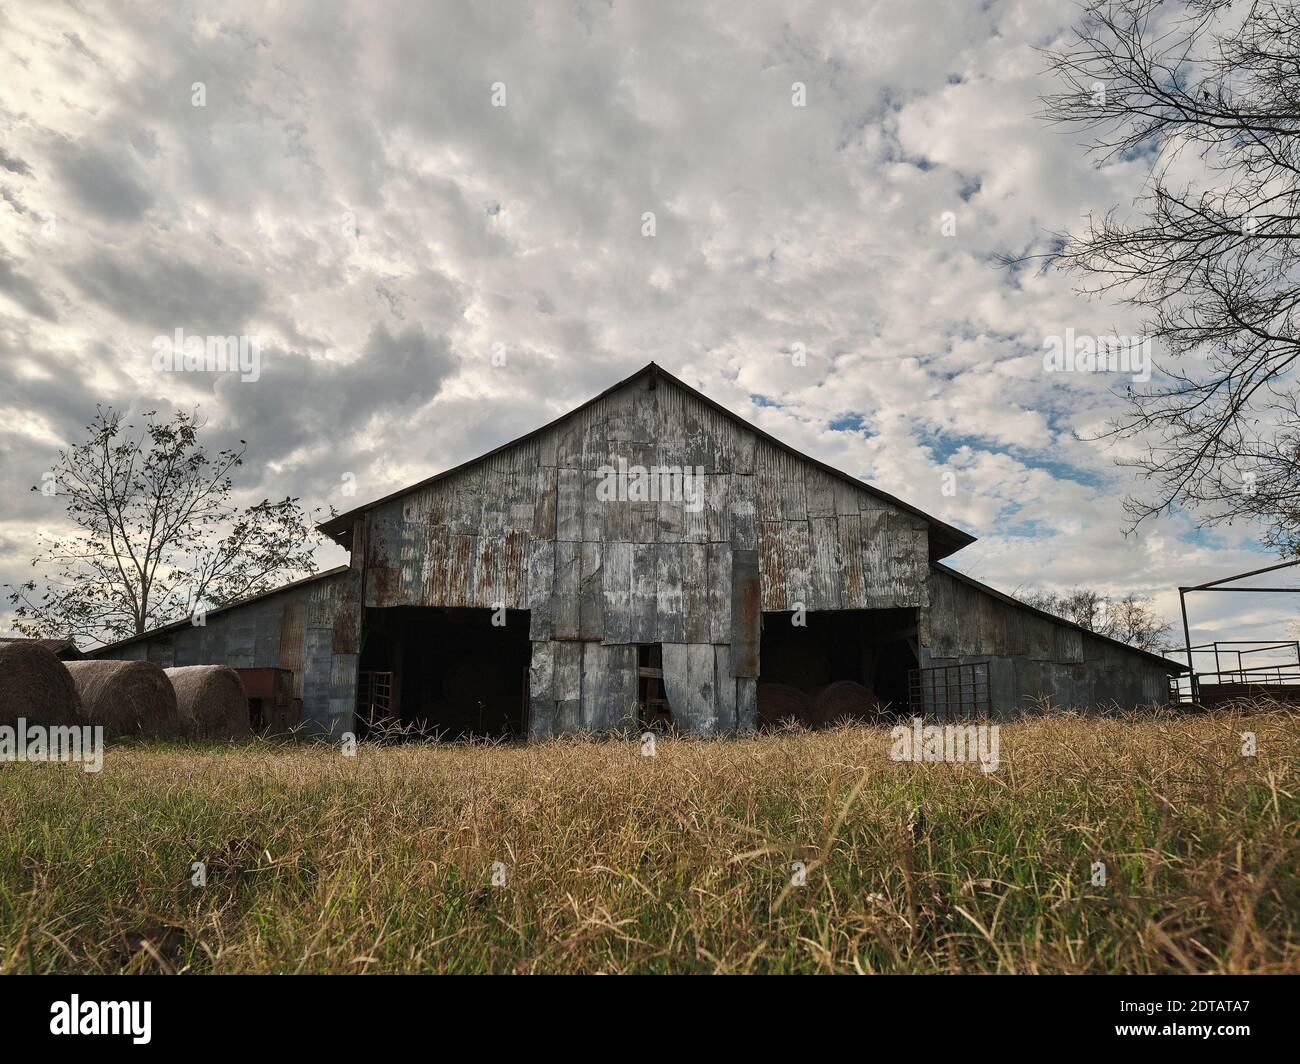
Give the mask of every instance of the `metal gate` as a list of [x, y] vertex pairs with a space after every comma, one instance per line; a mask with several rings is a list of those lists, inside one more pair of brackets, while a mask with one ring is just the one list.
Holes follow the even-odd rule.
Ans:
[[989, 680], [989, 661], [976, 663], [913, 669], [909, 671], [909, 708], [914, 716], [951, 720], [981, 718], [991, 716], [991, 696]]
[[392, 685], [393, 673], [389, 671], [367, 671], [358, 672], [356, 712], [358, 722], [368, 727], [388, 721], [391, 717], [392, 705]]

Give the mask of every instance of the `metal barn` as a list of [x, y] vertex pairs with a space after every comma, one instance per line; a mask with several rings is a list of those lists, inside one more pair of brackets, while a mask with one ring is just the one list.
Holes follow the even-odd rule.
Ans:
[[628, 731], [667, 721], [681, 731], [705, 736], [750, 731], [760, 720], [760, 690], [793, 694], [855, 683], [895, 710], [944, 716], [1007, 715], [1044, 700], [1061, 705], [1134, 707], [1167, 702], [1169, 679], [1182, 665], [1094, 634], [1026, 606], [941, 564], [974, 537], [858, 480], [796, 452], [652, 363], [569, 414], [494, 451], [326, 522], [320, 529], [351, 552], [351, 564], [208, 614], [204, 625], [176, 624], [100, 649], [98, 657], [144, 657], [165, 666], [206, 663], [290, 669], [306, 723], [332, 737], [392, 720], [451, 735], [523, 735], [538, 739], [562, 733]]

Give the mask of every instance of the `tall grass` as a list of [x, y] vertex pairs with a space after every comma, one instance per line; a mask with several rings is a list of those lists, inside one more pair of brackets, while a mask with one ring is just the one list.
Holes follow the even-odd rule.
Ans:
[[[68, 765], [0, 765], [0, 972], [630, 972], [1228, 972], [1300, 970], [1300, 799], [1300, 716], [1279, 707], [1268, 712], [1122, 720], [1056, 716], [1002, 726], [1002, 769], [987, 775], [975, 765], [893, 763], [887, 729], [856, 727], [725, 741], [658, 741], [656, 757], [643, 757], [636, 742], [558, 741], [529, 747], [365, 746], [351, 759], [330, 746], [124, 746], [111, 748], [98, 775]], [[1255, 732], [1258, 755], [1242, 756], [1242, 731]], [[207, 886], [191, 886], [193, 862], [206, 865]], [[1105, 863], [1106, 885], [1093, 885], [1093, 862]]]

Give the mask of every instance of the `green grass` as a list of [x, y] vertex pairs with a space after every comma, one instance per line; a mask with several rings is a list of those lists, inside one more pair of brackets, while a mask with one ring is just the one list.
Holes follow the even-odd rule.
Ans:
[[[529, 747], [362, 746], [354, 759], [328, 746], [121, 746], [110, 749], [98, 775], [59, 765], [0, 764], [0, 972], [488, 972], [1181, 972], [1300, 971], [1300, 716], [1275, 708], [1267, 712], [1121, 721], [1055, 716], [1002, 726], [1002, 769], [986, 776], [977, 766], [892, 763], [888, 730], [857, 727], [729, 741], [660, 741], [652, 759], [631, 742], [560, 741]], [[1258, 756], [1242, 757], [1240, 731], [1257, 734]], [[208, 864], [207, 887], [190, 885], [192, 861]], [[1093, 861], [1106, 862], [1107, 885], [1091, 885]], [[806, 885], [790, 885], [794, 861], [805, 863]], [[493, 862], [504, 865], [506, 884], [491, 884]]]

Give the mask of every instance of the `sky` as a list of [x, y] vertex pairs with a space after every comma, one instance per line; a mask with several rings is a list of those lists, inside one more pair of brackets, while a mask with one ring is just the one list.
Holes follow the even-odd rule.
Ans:
[[[1178, 620], [1177, 588], [1269, 564], [1250, 525], [1205, 530], [1180, 512], [1125, 535], [1121, 499], [1139, 485], [1115, 461], [1137, 451], [1085, 439], [1122, 411], [1126, 375], [1045, 371], [1046, 337], [1139, 332], [1127, 308], [1080, 297], [1070, 277], [999, 267], [998, 256], [1044, 250], [1049, 232], [1076, 229], [1089, 212], [1133, 204], [1152, 160], [1093, 165], [1078, 137], [1034, 118], [1049, 82], [1041, 50], [1059, 40], [1079, 11], [1072, 0], [759, 3], [105, 3], [0, 2], [0, 574], [0, 584], [27, 579], [40, 532], [61, 529], [61, 503], [30, 490], [103, 405], [130, 412], [197, 408], [212, 446], [248, 440], [240, 500], [298, 496], [305, 506], [348, 509], [463, 461], [553, 419], [653, 360], [769, 433], [980, 537], [948, 562], [1006, 592], [1034, 587], [1151, 595], [1168, 620]], [[1294, 596], [1199, 595], [1191, 606], [1194, 640], [1281, 636], [1295, 618]], [[157, 370], [154, 339], [183, 334], [255, 337], [258, 374]], [[344, 560], [329, 546], [322, 567]]]

